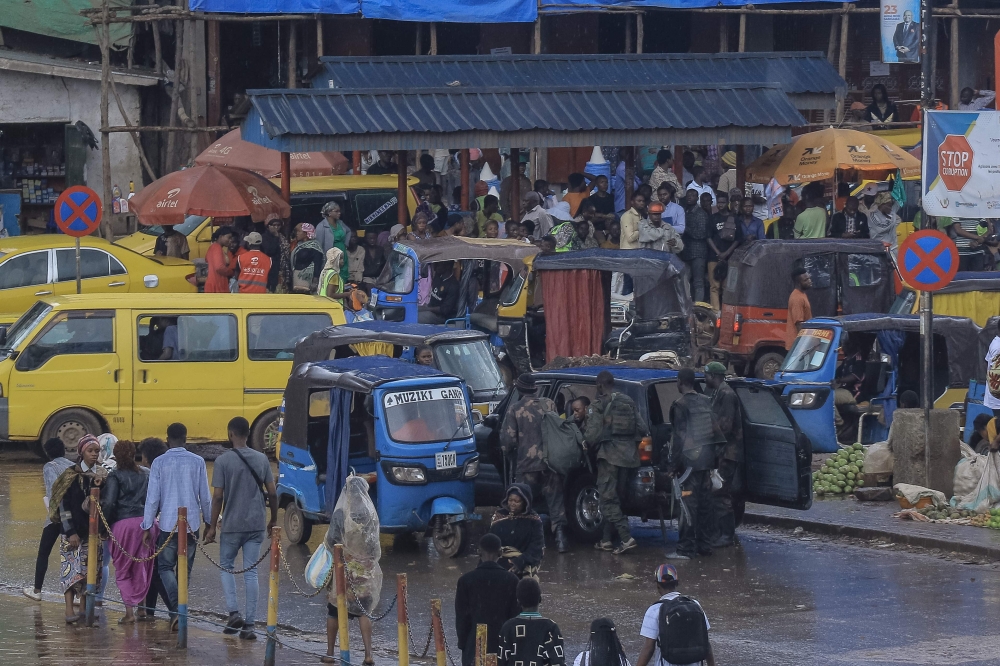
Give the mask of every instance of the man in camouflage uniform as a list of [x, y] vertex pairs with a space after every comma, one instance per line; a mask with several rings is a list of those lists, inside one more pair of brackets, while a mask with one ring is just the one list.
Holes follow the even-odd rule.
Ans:
[[536, 498], [539, 494], [545, 498], [558, 552], [565, 553], [568, 549], [564, 494], [564, 477], [547, 467], [543, 454], [542, 422], [544, 413], [557, 411], [552, 399], [537, 397], [534, 377], [525, 372], [517, 378], [515, 385], [522, 397], [508, 407], [500, 432], [500, 446], [508, 458], [516, 456], [516, 467], [515, 482], [527, 484]]
[[733, 506], [733, 497], [742, 491], [742, 465], [744, 458], [744, 449], [741, 406], [736, 393], [725, 381], [726, 367], [718, 362], [710, 362], [705, 369], [705, 383], [712, 401], [712, 408], [726, 441], [717, 460], [717, 468], [723, 480], [723, 487], [713, 494], [713, 505], [716, 528], [716, 536], [712, 543], [712, 548], [722, 548], [734, 545], [736, 524]]
[[669, 414], [672, 427], [672, 436], [667, 464], [670, 473], [681, 480], [682, 491], [691, 491], [681, 498], [687, 513], [682, 516], [677, 550], [667, 555], [667, 559], [687, 560], [699, 555], [711, 555], [714, 526], [711, 473], [715, 466], [718, 454], [726, 441], [713, 411], [711, 399], [696, 392], [694, 371], [688, 367], [678, 371], [677, 386], [681, 395], [671, 406]]
[[597, 396], [588, 408], [584, 437], [588, 447], [597, 447], [597, 487], [604, 524], [603, 538], [594, 547], [600, 550], [612, 550], [612, 529], [616, 527], [622, 544], [613, 549], [614, 554], [622, 554], [637, 546], [621, 508], [618, 489], [626, 487], [629, 469], [640, 467], [639, 452], [639, 442], [648, 432], [645, 423], [631, 398], [623, 393], [614, 391], [614, 378], [609, 371], [601, 371], [596, 378]]

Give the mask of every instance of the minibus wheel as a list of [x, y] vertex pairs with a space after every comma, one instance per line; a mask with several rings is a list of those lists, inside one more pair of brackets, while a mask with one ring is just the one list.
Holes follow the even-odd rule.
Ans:
[[267, 455], [270, 458], [275, 457], [278, 434], [278, 411], [273, 409], [266, 412], [258, 418], [251, 429], [250, 444], [252, 448]]
[[66, 448], [67, 456], [70, 460], [77, 460], [77, 448], [79, 440], [86, 434], [101, 435], [104, 431], [98, 418], [90, 412], [83, 409], [73, 408], [59, 411], [49, 419], [42, 431], [41, 442], [45, 442], [52, 438], [58, 438], [62, 440]]
[[300, 508], [293, 502], [285, 506], [283, 523], [285, 537], [293, 544], [300, 544], [308, 542], [311, 537], [313, 522], [307, 519], [304, 515]]

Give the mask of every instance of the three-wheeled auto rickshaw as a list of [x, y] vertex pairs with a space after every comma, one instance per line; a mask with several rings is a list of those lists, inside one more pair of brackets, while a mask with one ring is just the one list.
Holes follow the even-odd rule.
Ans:
[[[584, 396], [592, 400], [596, 397], [596, 376], [605, 369], [615, 376], [615, 391], [624, 393], [632, 399], [649, 429], [651, 441], [639, 442], [640, 467], [629, 470], [627, 478], [620, 481], [619, 488], [622, 510], [627, 515], [648, 519], [669, 518], [678, 505], [670, 503], [671, 479], [660, 467], [671, 438], [670, 407], [679, 396], [676, 370], [642, 367], [626, 364], [575, 367], [534, 373], [538, 396], [553, 399], [558, 412], [569, 415], [573, 399]], [[734, 506], [739, 521], [746, 501], [805, 510], [812, 505], [810, 442], [796, 425], [778, 390], [759, 381], [735, 378], [727, 380], [741, 402], [745, 448], [744, 489]], [[571, 533], [578, 540], [596, 541], [602, 533], [602, 516], [593, 468], [580, 467], [565, 480], [565, 510]], [[510, 479], [515, 474], [514, 461], [508, 461], [504, 473], [504, 457], [499, 448], [499, 430], [508, 406], [520, 398], [515, 388], [494, 413], [476, 428], [477, 445], [484, 468], [496, 466], [501, 470], [500, 478]], [[497, 502], [503, 496], [502, 483], [489, 495], [476, 488], [485, 501]], [[544, 498], [536, 497], [532, 506], [545, 513]], [[596, 452], [589, 446], [591, 458]]]
[[[986, 326], [988, 319], [1000, 313], [1000, 272], [957, 272], [953, 281], [933, 294], [932, 305], [934, 315], [945, 315], [971, 318], [978, 326]], [[889, 311], [892, 314], [918, 314], [919, 302], [918, 293], [905, 284]]]
[[293, 544], [308, 541], [313, 523], [327, 522], [350, 468], [367, 479], [383, 533], [429, 532], [438, 551], [447, 557], [459, 554], [468, 542], [465, 521], [474, 516], [474, 482], [479, 470], [467, 389], [461, 379], [433, 368], [383, 356], [367, 356], [299, 364], [288, 380], [283, 401], [277, 494], [284, 513], [284, 533]]
[[507, 389], [489, 343], [489, 335], [480, 331], [453, 328], [439, 325], [400, 323], [381, 321], [369, 321], [324, 328], [303, 338], [296, 344], [293, 365], [357, 356], [371, 356], [379, 354], [415, 363], [414, 353], [418, 346], [425, 345], [432, 349], [434, 356], [434, 366], [443, 372], [462, 378], [472, 393], [473, 407], [485, 417], [491, 412], [507, 393]]
[[[803, 324], [773, 383], [783, 386], [783, 394], [799, 427], [811, 440], [815, 452], [834, 452], [839, 447], [835, 424], [834, 383], [838, 371], [858, 377], [856, 402], [870, 404], [878, 418], [863, 418], [859, 440], [864, 444], [886, 440], [899, 394], [909, 389], [921, 395], [920, 321], [917, 315], [860, 314], [831, 318], [815, 318]], [[979, 327], [968, 318], [935, 316], [932, 359], [933, 377], [932, 389], [936, 408], [960, 408], [970, 380], [975, 374], [979, 358], [976, 353]]]
[[[980, 414], [993, 415], [993, 410], [984, 405], [985, 393], [988, 389], [987, 382], [987, 365], [986, 360], [989, 349], [994, 339], [1000, 332], [998, 325], [1000, 321], [1000, 316], [992, 316], [987, 319], [978, 335], [974, 376], [969, 382], [967, 394], [964, 404], [965, 411], [963, 440], [968, 442], [974, 431], [974, 420]], [[937, 301], [937, 291], [933, 299]]]
[[[510, 291], [511, 303], [531, 298], [532, 302], [523, 318], [506, 317], [501, 309], [496, 323], [506, 350], [521, 373], [542, 366], [559, 356], [570, 357], [607, 353], [614, 359], [637, 360], [650, 353], [666, 354], [679, 361], [692, 355], [692, 309], [685, 264], [674, 254], [651, 250], [590, 249], [535, 257], [526, 281], [532, 288], [530, 296], [523, 285], [513, 285]], [[629, 295], [612, 288], [612, 276], [617, 273], [630, 276], [633, 288]]]
[[772, 378], [785, 357], [787, 306], [793, 287], [791, 272], [796, 266], [804, 266], [813, 281], [808, 295], [814, 317], [888, 312], [895, 298], [894, 266], [884, 244], [875, 240], [827, 238], [819, 239], [753, 241], [738, 248], [728, 262], [728, 271], [723, 287], [721, 317], [717, 347], [741, 374], [767, 379]]

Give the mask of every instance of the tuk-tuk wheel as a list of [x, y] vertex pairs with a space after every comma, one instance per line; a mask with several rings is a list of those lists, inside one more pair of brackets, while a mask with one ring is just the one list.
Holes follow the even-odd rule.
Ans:
[[432, 536], [434, 545], [439, 554], [445, 557], [456, 557], [463, 553], [467, 544], [467, 537], [466, 526], [464, 522], [447, 522], [442, 516], [440, 522], [434, 527]]
[[754, 366], [754, 377], [761, 379], [773, 379], [779, 370], [784, 360], [784, 355], [776, 352], [769, 352], [760, 356]]
[[297, 544], [306, 543], [310, 538], [313, 525], [312, 521], [306, 518], [297, 505], [293, 502], [285, 507], [284, 514], [284, 534], [290, 543]]

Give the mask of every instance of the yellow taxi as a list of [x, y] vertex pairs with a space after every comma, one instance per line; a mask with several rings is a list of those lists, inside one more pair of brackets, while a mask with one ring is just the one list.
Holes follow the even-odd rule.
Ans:
[[[292, 207], [291, 220], [293, 225], [305, 222], [316, 225], [322, 220], [321, 211], [323, 205], [330, 201], [339, 202], [342, 212], [342, 220], [362, 237], [368, 229], [379, 233], [397, 223], [397, 177], [393, 175], [359, 176], [339, 176], [300, 177], [291, 179]], [[203, 259], [210, 245], [213, 228], [213, 219], [189, 214], [182, 224], [175, 226], [176, 230], [187, 237], [191, 260]], [[164, 232], [161, 226], [140, 227], [138, 232], [117, 240], [116, 244], [147, 256], [152, 256], [157, 237]], [[408, 179], [407, 207], [412, 217], [418, 204], [411, 188], [419, 182], [414, 176]], [[280, 187], [280, 179], [273, 179], [274, 183]]]
[[167, 426], [175, 421], [185, 424], [191, 442], [226, 441], [228, 420], [241, 415], [251, 423], [250, 444], [259, 450], [272, 450], [277, 439], [278, 410], [291, 368], [296, 340], [331, 325], [346, 323], [341, 303], [318, 296], [262, 294], [55, 295], [38, 300], [0, 339], [0, 440], [36, 442], [59, 436], [73, 453], [81, 435], [111, 432], [119, 438], [138, 442], [147, 437], [164, 437]]
[[[41, 297], [76, 294], [76, 262], [75, 239], [61, 234], [21, 235], [0, 240], [0, 326], [13, 322]], [[197, 291], [194, 265], [188, 261], [166, 257], [146, 257], [97, 237], [90, 236], [80, 239], [81, 293], [191, 293]]]

